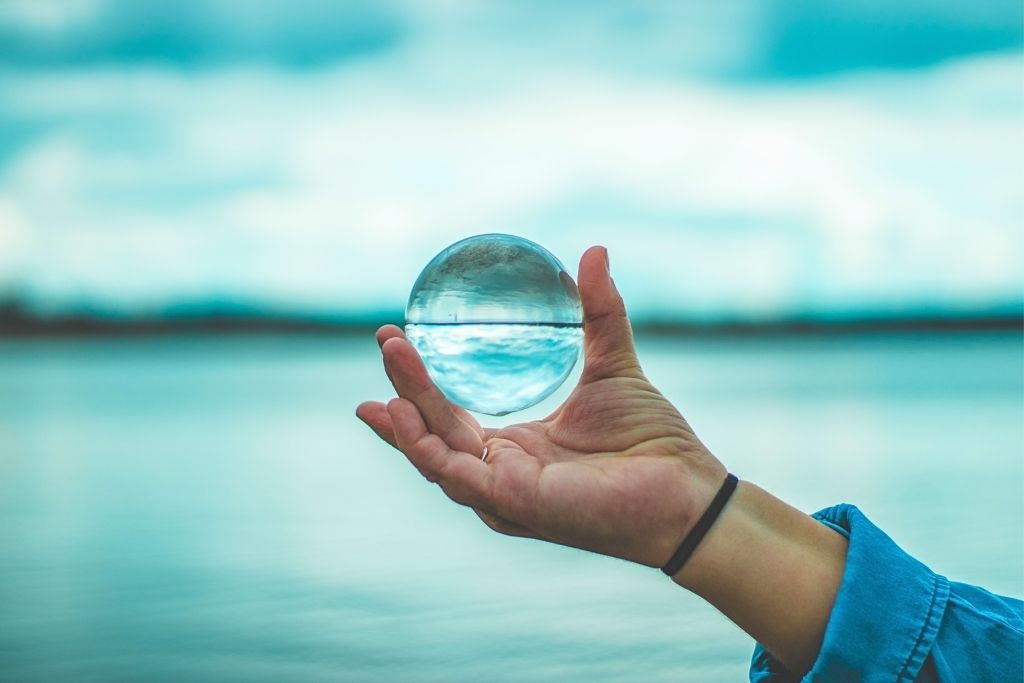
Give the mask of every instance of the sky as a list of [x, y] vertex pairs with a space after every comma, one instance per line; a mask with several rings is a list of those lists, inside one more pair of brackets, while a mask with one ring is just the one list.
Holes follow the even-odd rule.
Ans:
[[199, 0], [1, 0], [0, 5], [0, 297], [15, 297], [42, 315], [87, 310], [119, 315], [153, 315], [218, 301], [295, 314], [356, 314], [401, 308], [420, 269], [449, 242], [481, 232], [510, 232], [541, 242], [572, 270], [589, 244], [608, 245], [614, 275], [634, 316], [693, 319], [911, 313], [924, 310], [963, 314], [1021, 305], [1024, 294], [1024, 72], [1021, 4], [1017, 0], [791, 1], [722, 0], [717, 3], [415, 0], [374, 2]]

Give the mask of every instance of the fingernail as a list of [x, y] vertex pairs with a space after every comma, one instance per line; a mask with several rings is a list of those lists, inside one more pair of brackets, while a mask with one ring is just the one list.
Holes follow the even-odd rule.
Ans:
[[604, 261], [606, 272], [610, 273], [610, 264], [608, 251], [606, 247], [602, 247], [604, 257]]

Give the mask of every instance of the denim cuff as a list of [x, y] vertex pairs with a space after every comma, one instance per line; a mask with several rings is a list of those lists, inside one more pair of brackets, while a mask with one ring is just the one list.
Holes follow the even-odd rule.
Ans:
[[821, 650], [810, 672], [802, 680], [791, 674], [758, 643], [750, 669], [750, 680], [756, 682], [788, 683], [800, 680], [805, 683], [830, 682], [910, 682], [916, 679], [936, 639], [949, 597], [949, 581], [906, 553], [853, 505], [841, 504], [815, 513], [813, 517], [847, 537], [849, 542], [844, 575], [827, 625]]

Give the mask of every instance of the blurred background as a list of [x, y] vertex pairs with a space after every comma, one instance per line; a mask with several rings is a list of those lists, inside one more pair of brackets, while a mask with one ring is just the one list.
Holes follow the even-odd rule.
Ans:
[[[1024, 589], [1024, 359], [1021, 330], [1024, 301], [1024, 9], [1016, 0], [631, 2], [402, 0], [375, 2], [196, 0], [0, 0], [0, 679], [21, 681], [110, 680], [580, 681], [743, 680], [753, 643], [713, 610], [650, 571], [572, 550], [498, 537], [442, 496], [352, 417], [359, 401], [391, 395], [370, 331], [381, 322], [401, 322], [405, 299], [421, 267], [448, 243], [481, 232], [512, 232], [545, 245], [573, 270], [586, 246], [604, 244], [635, 324], [644, 368], [729, 468], [808, 511], [843, 501], [856, 503], [900, 544], [941, 573], [1019, 597]], [[501, 423], [542, 416], [566, 396], [571, 380], [553, 399]]]

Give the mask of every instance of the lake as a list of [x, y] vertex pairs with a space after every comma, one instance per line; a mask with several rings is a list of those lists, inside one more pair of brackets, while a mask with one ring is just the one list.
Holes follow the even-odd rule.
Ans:
[[[0, 678], [6, 681], [744, 681], [753, 643], [714, 610], [653, 570], [582, 552], [494, 534], [428, 483], [352, 416], [360, 400], [391, 396], [372, 338], [316, 336], [200, 336], [124, 339], [0, 341]], [[1024, 367], [1020, 334], [954, 334], [688, 340], [642, 336], [637, 342], [647, 374], [683, 412], [704, 441], [732, 471], [807, 511], [852, 501], [908, 551], [948, 577], [1020, 597], [1024, 575], [1022, 382]], [[549, 412], [569, 390], [564, 386], [555, 397], [524, 413], [484, 423], [505, 424]]]

